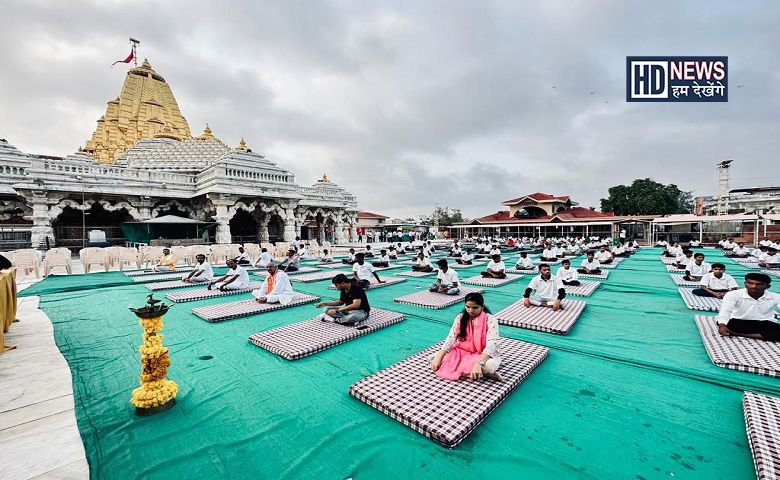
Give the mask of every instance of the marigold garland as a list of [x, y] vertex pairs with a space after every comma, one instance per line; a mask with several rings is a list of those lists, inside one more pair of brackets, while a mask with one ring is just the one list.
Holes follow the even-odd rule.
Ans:
[[157, 333], [163, 328], [162, 316], [152, 318], [140, 318], [139, 323], [143, 330], [143, 342], [139, 349], [141, 356], [141, 364], [142, 368], [140, 378], [141, 386], [132, 391], [131, 403], [138, 408], [148, 409], [161, 406], [175, 398], [178, 392], [178, 387], [176, 383], [170, 380], [166, 380], [167, 368], [170, 364], [168, 349], [162, 345], [163, 336]]

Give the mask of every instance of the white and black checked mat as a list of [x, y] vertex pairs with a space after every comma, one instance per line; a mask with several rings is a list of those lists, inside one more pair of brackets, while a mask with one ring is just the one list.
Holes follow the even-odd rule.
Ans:
[[442, 293], [438, 293], [427, 291], [421, 291], [399, 297], [394, 299], [395, 302], [426, 308], [435, 309], [442, 309], [463, 301], [468, 293], [477, 292], [481, 292], [484, 290], [480, 288], [465, 287], [461, 286], [459, 295], [449, 295]]
[[601, 263], [600, 266], [601, 269], [614, 269], [626, 258], [620, 257], [614, 257], [611, 262], [607, 264]]
[[478, 266], [481, 267], [487, 264], [484, 262], [473, 262], [470, 264], [460, 264], [456, 262], [448, 262], [449, 267], [451, 268], [458, 269], [462, 269], [474, 267]]
[[[158, 291], [165, 290], [182, 288], [187, 287], [199, 286], [204, 287], [207, 282], [196, 283], [190, 282], [184, 282], [180, 280], [175, 280], [173, 281], [159, 282], [146, 284], [144, 285], [148, 290], [153, 291]], [[181, 275], [178, 276], [181, 278]]]
[[406, 315], [380, 309], [372, 308], [367, 320], [356, 326], [341, 325], [336, 323], [322, 321], [319, 317], [254, 334], [249, 337], [250, 342], [288, 360], [294, 360], [308, 356], [381, 329], [404, 320]]
[[597, 274], [587, 274], [579, 273], [579, 277], [582, 278], [590, 278], [601, 279], [606, 280], [607, 279], [610, 272], [602, 270], [601, 273]]
[[[296, 275], [312, 273], [321, 271], [320, 269], [311, 267], [300, 267], [298, 270], [290, 272], [285, 272], [289, 276], [296, 276]], [[264, 269], [261, 271], [259, 271], [253, 274], [255, 275], [265, 277], [269, 274]], [[279, 269], [282, 270], [284, 269]]]
[[[385, 283], [377, 283], [376, 278], [371, 278], [369, 286], [364, 290], [369, 290], [377, 288], [380, 288], [404, 282], [408, 279], [404, 278], [390, 277], [384, 277], [380, 276], [380, 279]], [[331, 284], [327, 288], [332, 290], [336, 289], [335, 285]]]
[[595, 281], [591, 281], [581, 280], [579, 286], [572, 286], [564, 285], [565, 290], [567, 295], [582, 296], [589, 296], [600, 286], [601, 282]]
[[319, 272], [307, 273], [293, 276], [289, 277], [291, 282], [297, 282], [304, 283], [315, 282], [325, 280], [330, 280], [334, 277], [341, 272], [327, 271], [317, 271]]
[[168, 293], [164, 296], [168, 299], [176, 303], [201, 300], [251, 292], [253, 289], [258, 289], [262, 286], [262, 282], [251, 282], [246, 288], [234, 290], [228, 290], [222, 291], [215, 287], [209, 290], [204, 285], [202, 288]]
[[668, 272], [673, 273], [684, 273], [685, 271], [684, 267], [683, 269], [681, 269], [676, 267], [676, 266], [670, 264], [665, 266]]
[[759, 269], [761, 268], [758, 263], [758, 260], [753, 258], [736, 258], [730, 257], [730, 260], [746, 268], [751, 269]]
[[718, 332], [718, 327], [715, 316], [695, 315], [695, 321], [706, 350], [710, 358], [714, 364], [725, 368], [767, 376], [780, 378], [780, 343], [736, 336], [721, 336]]
[[757, 394], [750, 392], [743, 392], [743, 409], [747, 435], [756, 471], [757, 480], [780, 480], [780, 398]]
[[421, 272], [409, 270], [405, 271], [396, 273], [394, 274], [398, 276], [411, 277], [418, 278], [431, 276], [437, 274], [437, 270], [430, 272]]
[[349, 394], [385, 414], [448, 448], [455, 448], [546, 358], [548, 351], [546, 347], [502, 337], [499, 341], [502, 363], [498, 370], [504, 380], [484, 379], [475, 381], [465, 378], [455, 381], [447, 381], [436, 376], [430, 369], [431, 358], [441, 344], [435, 345], [359, 381], [349, 387]]
[[150, 275], [144, 275], [131, 277], [132, 281], [136, 283], [148, 283], [178, 279], [180, 279], [184, 276], [182, 272], [177, 273], [169, 273]]
[[504, 285], [521, 279], [524, 275], [514, 275], [508, 274], [505, 278], [501, 279], [493, 278], [485, 278], [480, 275], [475, 276], [467, 278], [462, 280], [462, 283], [481, 286], [488, 287], [496, 287]]
[[251, 299], [211, 305], [193, 309], [192, 313], [208, 322], [218, 322], [267, 312], [296, 306], [319, 301], [321, 297], [295, 292], [292, 301], [286, 305], [282, 305], [278, 303], [271, 304], [267, 303], [258, 303], [255, 299]]
[[159, 275], [163, 273], [167, 273], [188, 272], [192, 271], [194, 269], [191, 267], [175, 267], [172, 271], [168, 272], [158, 272], [151, 270], [139, 270], [123, 272], [126, 276], [134, 277], [148, 275]]
[[666, 265], [670, 265], [676, 262], [676, 258], [674, 257], [662, 257], [664, 256], [660, 257], [661, 262]]
[[691, 289], [687, 288], [677, 288], [688, 309], [704, 311], [711, 311], [718, 312], [722, 303], [722, 300], [714, 297], [705, 297], [694, 295]]
[[563, 299], [561, 303], [563, 310], [554, 311], [549, 307], [532, 306], [526, 309], [521, 299], [495, 314], [500, 324], [550, 333], [565, 335], [570, 331], [585, 307], [586, 303], [582, 301], [567, 299]]
[[536, 267], [529, 269], [525, 269], [509, 268], [505, 270], [505, 273], [510, 274], [521, 274], [519, 275], [528, 274], [534, 274], [539, 273], [537, 267]]
[[669, 275], [675, 284], [679, 287], [700, 288], [700, 282], [696, 281], [688, 281], [683, 278], [683, 275], [670, 274]]

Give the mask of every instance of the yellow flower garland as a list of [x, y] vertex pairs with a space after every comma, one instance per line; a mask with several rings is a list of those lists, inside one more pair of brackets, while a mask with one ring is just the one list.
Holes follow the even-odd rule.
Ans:
[[157, 334], [163, 327], [162, 317], [139, 319], [139, 323], [143, 330], [143, 342], [140, 347], [142, 371], [140, 377], [141, 386], [132, 391], [131, 402], [135, 407], [148, 409], [161, 406], [175, 398], [178, 392], [178, 387], [176, 383], [170, 380], [166, 380], [167, 368], [170, 364], [170, 360], [167, 348], [162, 346], [163, 336]]

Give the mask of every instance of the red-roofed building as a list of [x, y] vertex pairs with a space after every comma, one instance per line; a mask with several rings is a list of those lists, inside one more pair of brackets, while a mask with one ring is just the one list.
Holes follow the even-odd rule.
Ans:
[[631, 230], [628, 235], [638, 239], [649, 238], [645, 231], [650, 219], [642, 219], [631, 217], [616, 217], [612, 212], [599, 212], [594, 209], [581, 207], [568, 196], [557, 196], [537, 192], [501, 202], [510, 209], [503, 210], [465, 222], [453, 224], [451, 236], [455, 237], [499, 234], [503, 236], [530, 237], [541, 235], [546, 237], [567, 235], [578, 236], [596, 235], [601, 236], [616, 236], [622, 228]]
[[364, 238], [368, 232], [372, 232], [378, 236], [379, 233], [385, 230], [386, 221], [389, 217], [379, 214], [365, 211], [361, 211], [356, 214], [357, 221], [356, 226], [358, 235]]

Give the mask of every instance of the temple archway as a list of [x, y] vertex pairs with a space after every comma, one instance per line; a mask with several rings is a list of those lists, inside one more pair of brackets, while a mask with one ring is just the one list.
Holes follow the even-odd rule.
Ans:
[[105, 231], [106, 243], [113, 245], [124, 245], [127, 239], [121, 229], [120, 225], [125, 222], [130, 222], [134, 219], [124, 208], [111, 212], [107, 211], [98, 203], [93, 203], [82, 215], [82, 211], [71, 205], [62, 206], [62, 211], [52, 224], [57, 245], [72, 248], [78, 248], [84, 245], [89, 246], [89, 230], [100, 230]]
[[252, 214], [243, 209], [238, 209], [229, 223], [230, 227], [230, 231], [233, 243], [255, 243], [259, 241], [259, 237], [258, 222]]

